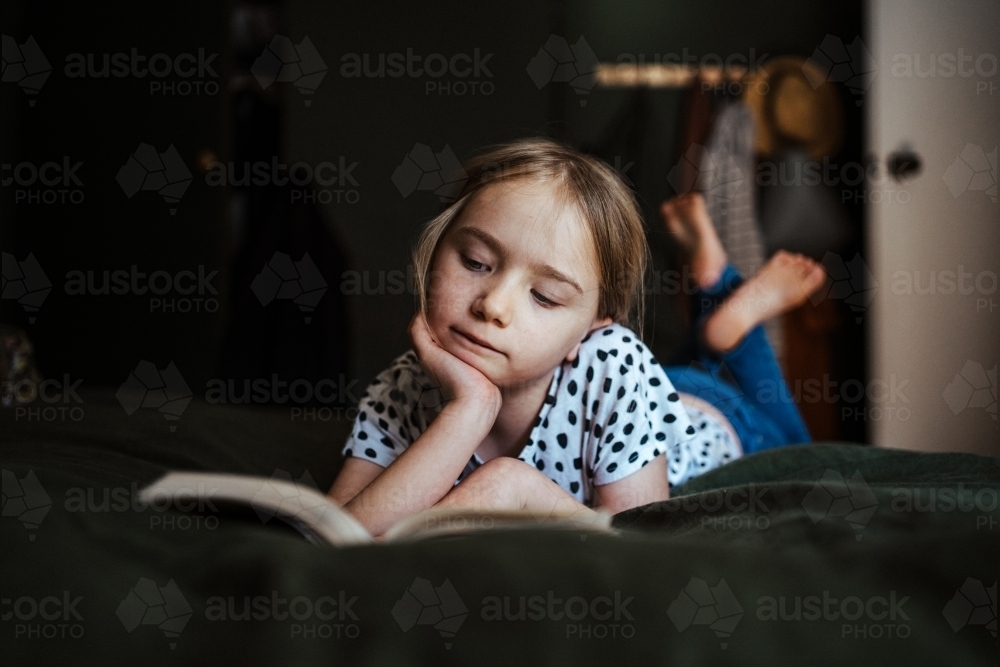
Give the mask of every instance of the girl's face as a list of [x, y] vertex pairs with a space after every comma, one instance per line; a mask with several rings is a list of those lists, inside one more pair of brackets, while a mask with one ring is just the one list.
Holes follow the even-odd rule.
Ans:
[[596, 253], [590, 233], [575, 206], [562, 204], [550, 185], [524, 179], [490, 185], [470, 200], [439, 243], [432, 266], [427, 319], [434, 336], [444, 349], [480, 371], [498, 387], [517, 387], [544, 378], [563, 361], [575, 357], [581, 341], [589, 331], [611, 323], [611, 318], [596, 319], [600, 292]]

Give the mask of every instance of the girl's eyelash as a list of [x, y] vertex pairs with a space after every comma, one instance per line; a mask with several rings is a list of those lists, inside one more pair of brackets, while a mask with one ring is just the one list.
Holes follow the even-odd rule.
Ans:
[[532, 290], [533, 295], [539, 303], [545, 307], [549, 308], [554, 307], [559, 305], [559, 304], [545, 297], [536, 291]]
[[466, 266], [472, 270], [476, 271], [480, 271], [484, 269], [488, 268], [487, 265], [472, 259], [462, 254], [462, 259]]

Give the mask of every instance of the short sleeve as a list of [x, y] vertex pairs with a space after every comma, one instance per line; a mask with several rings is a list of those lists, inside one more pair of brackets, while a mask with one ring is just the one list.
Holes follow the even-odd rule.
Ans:
[[672, 450], [695, 435], [695, 430], [677, 392], [650, 350], [628, 329], [618, 326], [595, 332], [596, 342], [586, 371], [591, 389], [591, 426], [587, 446], [588, 458], [593, 468], [593, 485], [609, 484], [631, 475], [657, 456], [665, 453], [669, 459]]
[[388, 368], [377, 376], [367, 388], [359, 403], [352, 431], [342, 451], [344, 457], [354, 456], [386, 467], [426, 429], [420, 405], [421, 394], [426, 391], [421, 381], [423, 374], [415, 355], [409, 352], [395, 360]]

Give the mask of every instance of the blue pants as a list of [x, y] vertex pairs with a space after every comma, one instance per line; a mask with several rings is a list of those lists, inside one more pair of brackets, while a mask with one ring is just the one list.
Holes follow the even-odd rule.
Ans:
[[717, 283], [708, 289], [701, 290], [694, 296], [692, 304], [694, 326], [691, 339], [680, 354], [688, 354], [690, 365], [676, 365], [685, 361], [675, 358], [664, 370], [678, 391], [696, 396], [715, 406], [729, 420], [740, 439], [745, 454], [775, 447], [811, 442], [811, 437], [792, 398], [772, 349], [761, 326], [753, 328], [735, 349], [721, 355], [709, 350], [703, 342], [702, 333], [706, 321], [723, 300], [742, 283], [743, 279], [732, 265], [728, 265]]

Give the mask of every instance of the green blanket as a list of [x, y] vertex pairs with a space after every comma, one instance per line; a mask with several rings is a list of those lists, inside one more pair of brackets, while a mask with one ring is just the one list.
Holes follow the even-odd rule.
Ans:
[[533, 529], [475, 534], [406, 544], [337, 549], [313, 545], [267, 516], [216, 514], [209, 507], [166, 510], [136, 505], [133, 491], [174, 468], [286, 475], [330, 488], [350, 420], [294, 417], [289, 410], [210, 405], [195, 400], [175, 422], [149, 407], [128, 415], [109, 392], [80, 394], [84, 401], [73, 417], [0, 411], [0, 466], [3, 470], [1, 625], [4, 664], [144, 665], [171, 664], [253, 665], [536, 664], [736, 665], [996, 664], [996, 586], [1000, 544], [1000, 459], [968, 455], [907, 453], [839, 443], [794, 447], [747, 457], [675, 489], [673, 499], [616, 515], [617, 537]]

